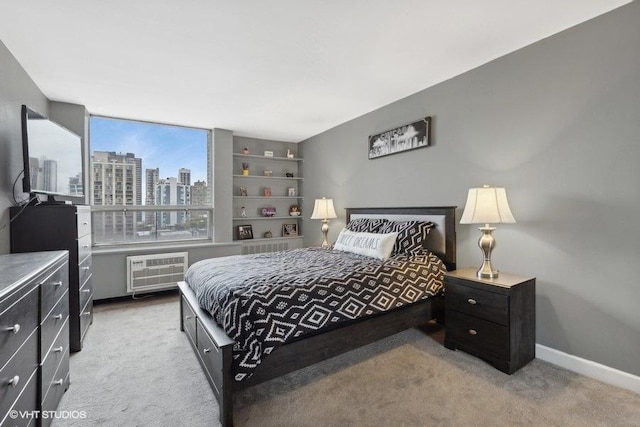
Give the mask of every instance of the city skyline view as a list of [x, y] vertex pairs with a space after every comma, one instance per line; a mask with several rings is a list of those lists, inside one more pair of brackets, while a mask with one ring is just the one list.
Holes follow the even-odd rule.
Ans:
[[122, 153], [131, 153], [142, 160], [142, 187], [146, 186], [144, 170], [159, 168], [159, 179], [165, 179], [171, 177], [178, 177], [178, 173], [181, 168], [189, 169], [191, 173], [191, 183], [198, 181], [207, 181], [207, 147], [208, 131], [199, 129], [102, 117], [92, 115], [90, 124], [91, 140], [91, 154], [98, 151]]

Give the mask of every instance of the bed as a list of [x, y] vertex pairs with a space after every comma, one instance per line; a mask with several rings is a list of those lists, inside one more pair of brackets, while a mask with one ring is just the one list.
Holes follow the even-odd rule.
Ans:
[[[312, 313], [287, 309], [287, 315], [302, 319], [303, 327], [277, 313], [278, 303], [272, 304], [273, 313], [269, 313], [272, 296], [264, 297], [266, 286], [257, 282], [250, 292], [243, 289], [238, 302], [234, 302], [223, 312], [215, 308], [220, 301], [231, 304], [228, 300], [238, 292], [234, 281], [255, 280], [254, 269], [266, 275], [261, 280], [265, 283], [279, 276], [268, 268], [274, 260], [265, 255], [231, 257], [198, 263], [187, 274], [187, 281], [178, 283], [180, 291], [180, 325], [197, 356], [219, 404], [220, 422], [225, 426], [233, 425], [233, 394], [237, 391], [302, 368], [409, 328], [425, 324], [429, 320], [443, 317], [443, 299], [441, 291], [427, 295], [429, 286], [425, 285], [424, 294], [418, 294], [413, 287], [410, 292], [417, 300], [410, 303], [405, 302], [378, 310], [375, 303], [368, 305], [361, 301], [352, 301], [350, 296], [342, 296], [345, 307], [357, 307], [367, 313], [365, 317], [348, 316], [341, 318], [338, 308], [329, 315], [321, 315], [328, 310], [324, 308]], [[369, 223], [382, 219], [390, 221], [427, 221], [433, 224], [421, 245], [429, 252], [415, 252], [416, 256], [394, 258], [390, 264], [415, 269], [416, 263], [428, 259], [431, 271], [436, 271], [436, 264], [451, 270], [455, 269], [455, 207], [425, 207], [421, 208], [350, 208], [346, 210], [347, 223], [361, 221]], [[276, 255], [285, 262], [288, 258], [301, 256], [312, 261], [304, 270], [313, 270], [317, 264], [339, 264], [333, 271], [343, 272], [350, 281], [356, 273], [358, 286], [371, 282], [371, 266], [356, 256], [345, 254], [335, 259], [333, 251], [310, 248], [303, 250], [294, 250]], [[323, 296], [326, 283], [342, 285], [342, 273], [327, 273], [318, 265], [318, 275], [305, 274], [292, 268], [290, 274], [298, 278], [299, 286], [284, 284], [301, 301], [317, 297], [318, 288]], [[209, 280], [208, 275], [223, 283], [213, 291], [203, 283]], [[277, 321], [261, 324], [255, 313], [265, 313], [271, 319], [277, 316]], [[253, 309], [252, 322], [247, 321], [248, 315], [238, 308], [244, 305]], [[383, 300], [393, 292], [382, 290], [382, 297], [372, 294], [371, 301]], [[337, 295], [326, 299], [337, 307], [341, 304]], [[317, 324], [322, 323], [322, 328], [308, 327], [310, 323]], [[376, 269], [375, 276], [389, 276], [386, 271], [382, 274]], [[251, 265], [261, 266], [252, 269]]]

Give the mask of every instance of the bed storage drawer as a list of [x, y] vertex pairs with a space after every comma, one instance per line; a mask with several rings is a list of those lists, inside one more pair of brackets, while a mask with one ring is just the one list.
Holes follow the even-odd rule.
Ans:
[[183, 296], [181, 296], [181, 301], [182, 311], [181, 309], [182, 316], [182, 320], [183, 328], [185, 332], [190, 340], [193, 346], [196, 347], [196, 316], [195, 314]]
[[[217, 388], [219, 384], [222, 384], [222, 350], [215, 344], [213, 340], [205, 330], [199, 318], [196, 318], [196, 333], [198, 354], [204, 363], [207, 375], [210, 376], [211, 380]], [[222, 390], [216, 390], [219, 392]]]

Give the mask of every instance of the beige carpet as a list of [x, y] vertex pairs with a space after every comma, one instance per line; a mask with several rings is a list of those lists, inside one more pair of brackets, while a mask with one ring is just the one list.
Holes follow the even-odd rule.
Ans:
[[[235, 423], [239, 426], [640, 426], [640, 395], [613, 387], [536, 360], [511, 376], [501, 373], [483, 362], [462, 352], [452, 352], [441, 346], [442, 330], [433, 326], [426, 332], [412, 329], [376, 343], [238, 393], [235, 403]], [[96, 305], [94, 323], [88, 333], [83, 351], [71, 356], [71, 387], [62, 400], [58, 411], [83, 411], [87, 418], [54, 420], [53, 426], [218, 426], [217, 404], [184, 334], [179, 331], [179, 311], [177, 296], [170, 295], [123, 303]]]

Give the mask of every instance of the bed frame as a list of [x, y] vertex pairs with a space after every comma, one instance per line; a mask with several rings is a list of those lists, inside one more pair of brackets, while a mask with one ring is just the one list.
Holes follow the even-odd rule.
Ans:
[[[200, 308], [194, 293], [185, 282], [179, 282], [180, 298], [180, 327], [185, 333], [202, 367], [219, 404], [220, 423], [224, 426], [233, 426], [233, 394], [240, 390], [313, 364], [413, 327], [422, 325], [429, 320], [443, 317], [444, 310], [443, 297], [430, 298], [398, 309], [354, 321], [337, 328], [283, 345], [262, 361], [251, 378], [235, 383], [231, 367], [233, 341], [206, 311]], [[455, 207], [425, 207], [421, 208], [346, 208], [346, 220], [362, 217], [383, 218], [394, 220], [407, 220], [411, 219], [430, 220], [436, 224], [430, 233], [425, 246], [440, 257], [450, 271], [455, 269], [456, 257]]]

